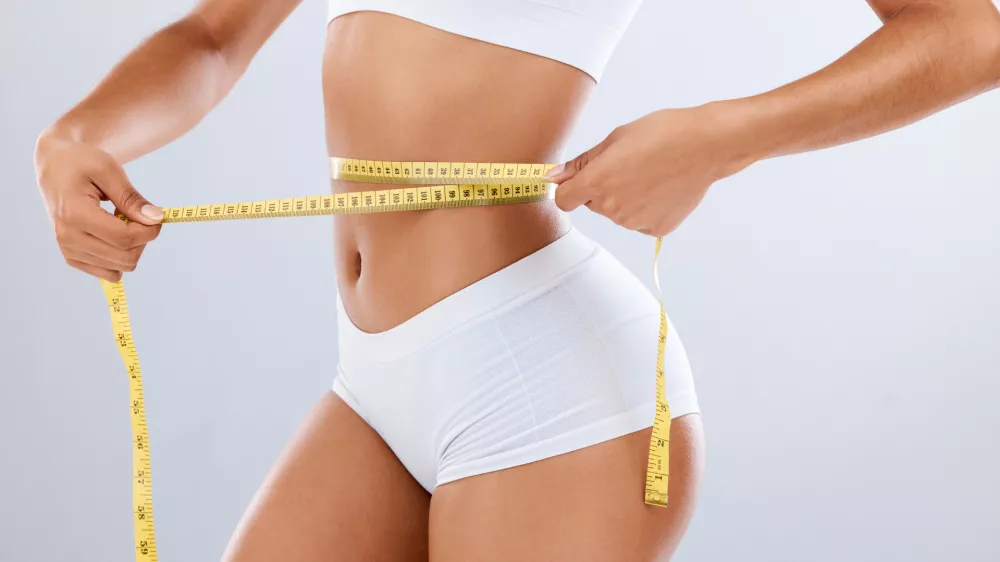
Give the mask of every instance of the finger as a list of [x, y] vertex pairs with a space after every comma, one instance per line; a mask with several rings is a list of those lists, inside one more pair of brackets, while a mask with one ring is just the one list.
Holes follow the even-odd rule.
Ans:
[[610, 135], [600, 143], [591, 149], [584, 152], [575, 158], [563, 164], [557, 166], [551, 169], [545, 174], [545, 178], [549, 181], [555, 183], [560, 184], [573, 178], [582, 170], [594, 159], [607, 149], [612, 143], [612, 136]]
[[[122, 221], [127, 224], [127, 228], [131, 228], [137, 230], [134, 234], [138, 239], [139, 243], [135, 247], [147, 244], [157, 238], [162, 228], [162, 223], [149, 226], [129, 221]], [[112, 213], [115, 219], [121, 221], [121, 216], [124, 213], [116, 207]]]
[[638, 232], [647, 235], [655, 237], [664, 237], [671, 234], [672, 230], [661, 228], [644, 228], [642, 229], [638, 229]]
[[163, 214], [160, 208], [153, 205], [140, 194], [130, 182], [122, 167], [110, 159], [105, 166], [91, 172], [91, 181], [129, 220], [146, 225], [152, 225], [159, 224], [162, 220]]
[[121, 272], [100, 267], [79, 261], [71, 258], [67, 258], [66, 261], [69, 265], [93, 276], [112, 282], [118, 282], [121, 278]]
[[592, 211], [605, 217], [617, 225], [629, 230], [640, 231], [648, 226], [648, 222], [641, 215], [633, 212], [629, 206], [623, 205], [621, 201], [613, 196], [605, 196], [587, 203], [586, 206]]
[[125, 222], [115, 217], [100, 207], [95, 206], [82, 209], [79, 216], [75, 218], [74, 225], [88, 234], [120, 250], [130, 250], [144, 245], [156, 238], [162, 226], [161, 224], [150, 226], [132, 222]]
[[619, 209], [613, 200], [605, 199], [593, 200], [586, 204], [587, 208], [596, 213], [603, 216], [617, 225], [629, 228], [620, 214]]
[[660, 237], [666, 236], [672, 233], [678, 225], [674, 224], [663, 224], [655, 226], [650, 226], [643, 228], [637, 230], [641, 233], [646, 234], [651, 236]]
[[119, 271], [134, 271], [145, 247], [141, 246], [128, 250], [121, 250], [88, 234], [83, 233], [75, 239], [62, 245], [65, 251], [89, 256], [93, 259], [76, 258], [80, 261]]
[[119, 272], [135, 270], [133, 268], [127, 268], [115, 263], [103, 257], [94, 255], [79, 250], [67, 249], [62, 250], [66, 258], [100, 268]]
[[111, 268], [121, 270], [125, 267], [134, 267], [146, 246], [144, 245], [127, 250], [121, 250], [85, 232], [81, 232], [76, 236], [62, 245], [66, 248], [79, 251], [106, 259], [117, 266]]
[[577, 177], [569, 180], [561, 184], [556, 188], [554, 197], [556, 205], [564, 211], [569, 212], [577, 208], [581, 205], [587, 204], [591, 200], [592, 192], [583, 177]]
[[609, 208], [607, 201], [601, 200], [591, 200], [586, 203], [585, 206], [594, 213], [601, 215], [610, 220], [616, 224], [620, 224], [615, 213], [615, 209]]

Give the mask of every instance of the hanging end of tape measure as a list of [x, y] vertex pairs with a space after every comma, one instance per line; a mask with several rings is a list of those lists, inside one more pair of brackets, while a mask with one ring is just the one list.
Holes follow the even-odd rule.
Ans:
[[99, 279], [102, 289], [110, 304], [112, 299], [118, 297], [123, 297], [124, 293], [123, 282], [120, 280], [116, 282], [111, 282], [104, 279]]
[[668, 497], [668, 484], [669, 474], [665, 471], [666, 455], [660, 456], [655, 452], [657, 448], [661, 448], [652, 443], [650, 452], [651, 456], [649, 465], [647, 468], [644, 500], [646, 504], [663, 507], [667, 507]]
[[646, 490], [645, 495], [645, 504], [660, 507], [666, 507], [668, 502], [667, 494], [650, 490]]

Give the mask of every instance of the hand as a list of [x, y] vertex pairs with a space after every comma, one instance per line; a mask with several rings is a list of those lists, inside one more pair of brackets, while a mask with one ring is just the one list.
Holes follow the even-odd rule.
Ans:
[[[36, 176], [57, 241], [67, 264], [91, 275], [113, 282], [120, 280], [123, 271], [133, 271], [147, 243], [156, 238], [161, 228], [162, 212], [140, 195], [130, 183], [122, 167], [108, 153], [83, 143], [54, 138], [43, 133], [36, 146], [35, 157]], [[102, 200], [109, 200], [132, 222], [126, 223], [100, 207]]]
[[555, 203], [566, 212], [583, 205], [624, 227], [654, 236], [663, 236], [673, 231], [695, 209], [713, 183], [748, 166], [753, 161], [739, 145], [738, 119], [728, 113], [721, 102], [690, 108], [657, 111], [616, 129], [598, 145], [549, 173], [550, 181], [560, 184], [555, 191]]

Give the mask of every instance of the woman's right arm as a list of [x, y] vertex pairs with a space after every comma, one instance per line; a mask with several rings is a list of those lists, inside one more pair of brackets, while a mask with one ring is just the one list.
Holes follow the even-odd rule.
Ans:
[[[146, 244], [158, 235], [162, 213], [139, 194], [130, 183], [121, 165], [175, 140], [195, 126], [227, 94], [266, 40], [301, 0], [202, 0], [190, 14], [156, 33], [127, 55], [85, 98], [45, 130], [38, 138], [35, 151], [36, 175], [57, 240], [68, 264], [90, 274], [112, 281], [120, 280], [121, 272], [133, 270]], [[132, 223], [122, 222], [99, 206], [101, 200], [110, 200]]]

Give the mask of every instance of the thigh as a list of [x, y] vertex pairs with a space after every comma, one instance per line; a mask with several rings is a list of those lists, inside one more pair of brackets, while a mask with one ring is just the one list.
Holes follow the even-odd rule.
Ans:
[[429, 495], [409, 474], [375, 431], [331, 391], [313, 409], [258, 491], [238, 527], [223, 559], [230, 562], [312, 562], [317, 561], [358, 562], [426, 562]]
[[436, 488], [431, 504], [430, 525], [430, 553], [432, 562], [486, 562], [515, 560], [593, 562], [613, 560], [644, 561], [670, 560], [693, 514], [703, 462], [703, 441], [700, 415], [689, 415], [674, 419], [671, 427], [669, 501], [668, 508], [648, 506], [642, 502], [650, 428], [589, 447], [533, 463], [455, 481]]

